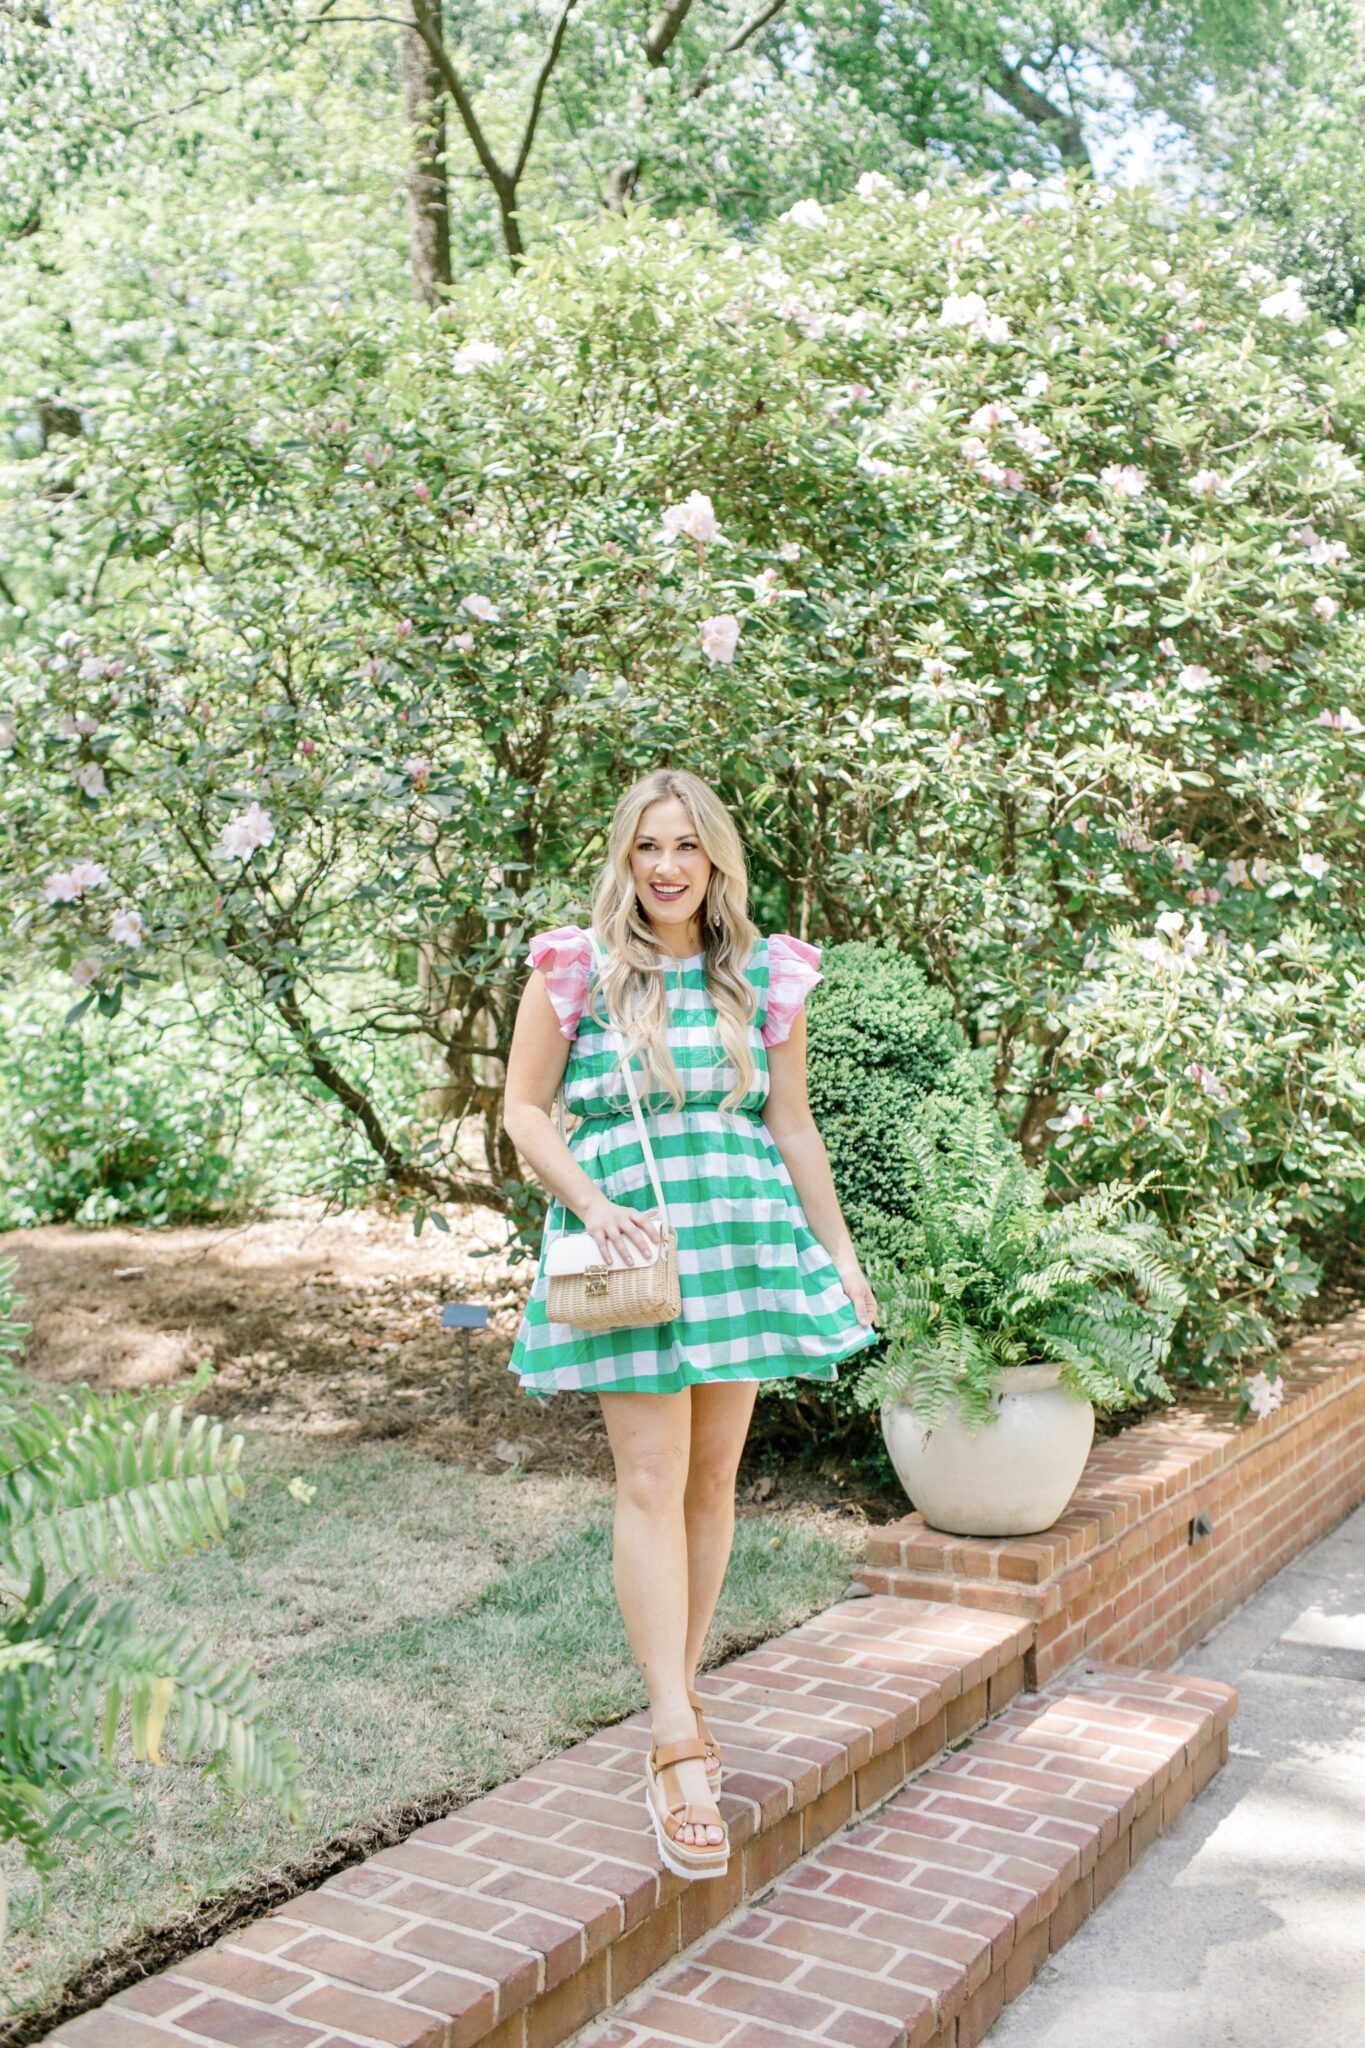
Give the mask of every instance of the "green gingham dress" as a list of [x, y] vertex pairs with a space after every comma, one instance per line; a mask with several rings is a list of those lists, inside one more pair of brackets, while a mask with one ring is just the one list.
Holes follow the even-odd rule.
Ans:
[[[679, 1111], [663, 1091], [646, 1092], [640, 1056], [634, 1057], [637, 1083], [671, 1223], [676, 1227], [682, 1314], [666, 1324], [587, 1332], [547, 1318], [544, 1249], [510, 1359], [523, 1389], [537, 1397], [568, 1390], [672, 1392], [711, 1381], [801, 1378], [832, 1382], [838, 1362], [877, 1340], [874, 1327], [861, 1323], [830, 1258], [810, 1229], [783, 1159], [759, 1115], [768, 1093], [767, 1046], [782, 1038], [818, 975], [818, 949], [782, 934], [757, 941], [747, 971], [759, 997], [749, 1036], [757, 1070], [749, 1091], [734, 1112], [717, 1107], [735, 1080], [707, 991], [704, 954], [666, 963], [670, 1048], [687, 1096]], [[655, 1203], [614, 1040], [585, 1010], [596, 977], [587, 932], [571, 925], [533, 939], [527, 961], [542, 968], [564, 1035], [573, 1040], [563, 1082], [565, 1107], [580, 1119], [567, 1141], [577, 1161], [617, 1204], [651, 1212]], [[581, 1220], [553, 1199], [546, 1219], [546, 1242], [561, 1229], [582, 1230]]]

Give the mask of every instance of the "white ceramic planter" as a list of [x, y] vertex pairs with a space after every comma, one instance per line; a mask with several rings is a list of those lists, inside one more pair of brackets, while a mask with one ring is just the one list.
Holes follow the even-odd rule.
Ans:
[[1027, 1365], [1003, 1369], [997, 1417], [971, 1434], [952, 1412], [928, 1428], [908, 1403], [892, 1403], [881, 1408], [881, 1425], [889, 1456], [912, 1503], [932, 1527], [953, 1534], [999, 1537], [1036, 1533], [1050, 1527], [1063, 1512], [1079, 1480], [1093, 1439], [1094, 1415], [1090, 1404], [1061, 1385], [1059, 1366]]

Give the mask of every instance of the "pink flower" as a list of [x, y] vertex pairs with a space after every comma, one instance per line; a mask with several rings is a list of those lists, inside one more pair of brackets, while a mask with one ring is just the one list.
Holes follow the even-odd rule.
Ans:
[[430, 763], [425, 757], [414, 756], [408, 758], [403, 764], [403, 771], [410, 777], [414, 791], [419, 793], [427, 789], [429, 785], [431, 772]]
[[97, 957], [87, 955], [75, 963], [71, 970], [71, 978], [79, 987], [87, 987], [98, 978], [100, 970], [100, 962]]
[[473, 651], [476, 644], [475, 635], [467, 630], [454, 635], [453, 644], [459, 651], [467, 653]]
[[798, 543], [789, 540], [782, 543], [777, 551], [780, 560], [787, 563], [794, 563], [800, 558], [801, 549]]
[[1335, 712], [1325, 709], [1320, 712], [1317, 723], [1335, 730], [1347, 733], [1354, 733], [1365, 730], [1362, 723], [1348, 707], [1342, 706]]
[[968, 422], [971, 433], [975, 435], [983, 435], [998, 428], [1004, 418], [1015, 416], [998, 401], [993, 400], [982, 404], [973, 414]]
[[98, 762], [84, 762], [76, 771], [73, 779], [87, 797], [94, 799], [107, 794], [108, 790], [103, 768]]
[[702, 650], [712, 663], [729, 664], [733, 662], [741, 627], [739, 619], [733, 614], [714, 615], [702, 622], [699, 630]]
[[976, 464], [987, 455], [987, 443], [975, 434], [970, 434], [961, 441], [960, 451], [965, 461], [970, 465]]
[[397, 622], [395, 629], [396, 635], [399, 639], [405, 639], [411, 636], [414, 628], [412, 619], [404, 617]]
[[1329, 871], [1330, 863], [1323, 855], [1313, 852], [1304, 852], [1299, 855], [1299, 864], [1301, 871], [1313, 880], [1322, 880]]
[[754, 577], [752, 585], [756, 601], [762, 604], [769, 604], [776, 599], [779, 573], [775, 568], [768, 567]]
[[306, 757], [310, 757], [315, 751], [315, 743], [311, 737], [305, 736], [300, 743], [300, 750]]
[[121, 908], [114, 913], [109, 926], [109, 935], [115, 943], [136, 948], [142, 945], [146, 934], [143, 918], [138, 910], [131, 908]]
[[500, 608], [485, 596], [477, 593], [467, 595], [461, 599], [459, 609], [468, 613], [480, 622], [489, 623], [501, 620]]
[[1099, 528], [1092, 525], [1084, 533], [1083, 540], [1086, 545], [1101, 546], [1105, 544], [1105, 536]]
[[1101, 485], [1119, 496], [1136, 498], [1146, 491], [1148, 480], [1145, 471], [1133, 464], [1109, 463], [1100, 473]]
[[429, 503], [432, 495], [429, 486], [423, 481], [418, 481], [413, 488], [413, 495], [422, 503]]
[[1202, 468], [1194, 473], [1190, 479], [1189, 487], [1192, 494], [1202, 497], [1209, 501], [1217, 497], [1224, 487], [1224, 481], [1219, 472], [1211, 468]]

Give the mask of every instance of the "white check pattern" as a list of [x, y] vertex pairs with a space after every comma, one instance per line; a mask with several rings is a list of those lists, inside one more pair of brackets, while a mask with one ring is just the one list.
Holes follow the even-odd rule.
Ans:
[[[756, 1076], [738, 1111], [717, 1108], [736, 1077], [721, 1042], [700, 954], [669, 968], [669, 1046], [687, 1091], [685, 1108], [673, 1111], [665, 1094], [645, 1091], [639, 1058], [634, 1069], [671, 1221], [677, 1229], [682, 1315], [667, 1324], [590, 1333], [547, 1319], [544, 1250], [510, 1360], [524, 1390], [539, 1397], [562, 1391], [674, 1391], [707, 1381], [799, 1377], [832, 1382], [839, 1361], [876, 1341], [876, 1329], [861, 1323], [829, 1257], [810, 1229], [785, 1164], [760, 1117], [768, 1091], [767, 1051], [760, 1036], [767, 1015], [768, 940], [759, 939], [747, 970], [758, 999], [749, 1034]], [[565, 1111], [582, 1119], [568, 1138], [574, 1157], [615, 1202], [649, 1212], [654, 1200], [614, 1041], [589, 1013], [596, 995], [595, 971], [564, 1076]], [[552, 1200], [546, 1235], [583, 1228], [578, 1218]]]

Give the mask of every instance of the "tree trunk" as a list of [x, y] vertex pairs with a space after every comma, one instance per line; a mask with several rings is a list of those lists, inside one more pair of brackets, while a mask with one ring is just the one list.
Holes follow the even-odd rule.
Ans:
[[[446, 152], [445, 90], [442, 77], [422, 36], [411, 26], [403, 34], [404, 93], [409, 130], [408, 210], [410, 259], [413, 298], [431, 308], [442, 302], [443, 288], [451, 284], [451, 269]], [[428, 0], [428, 11], [438, 32], [441, 27], [441, 0]], [[407, 0], [405, 12], [410, 21], [413, 17], [412, 0]]]

